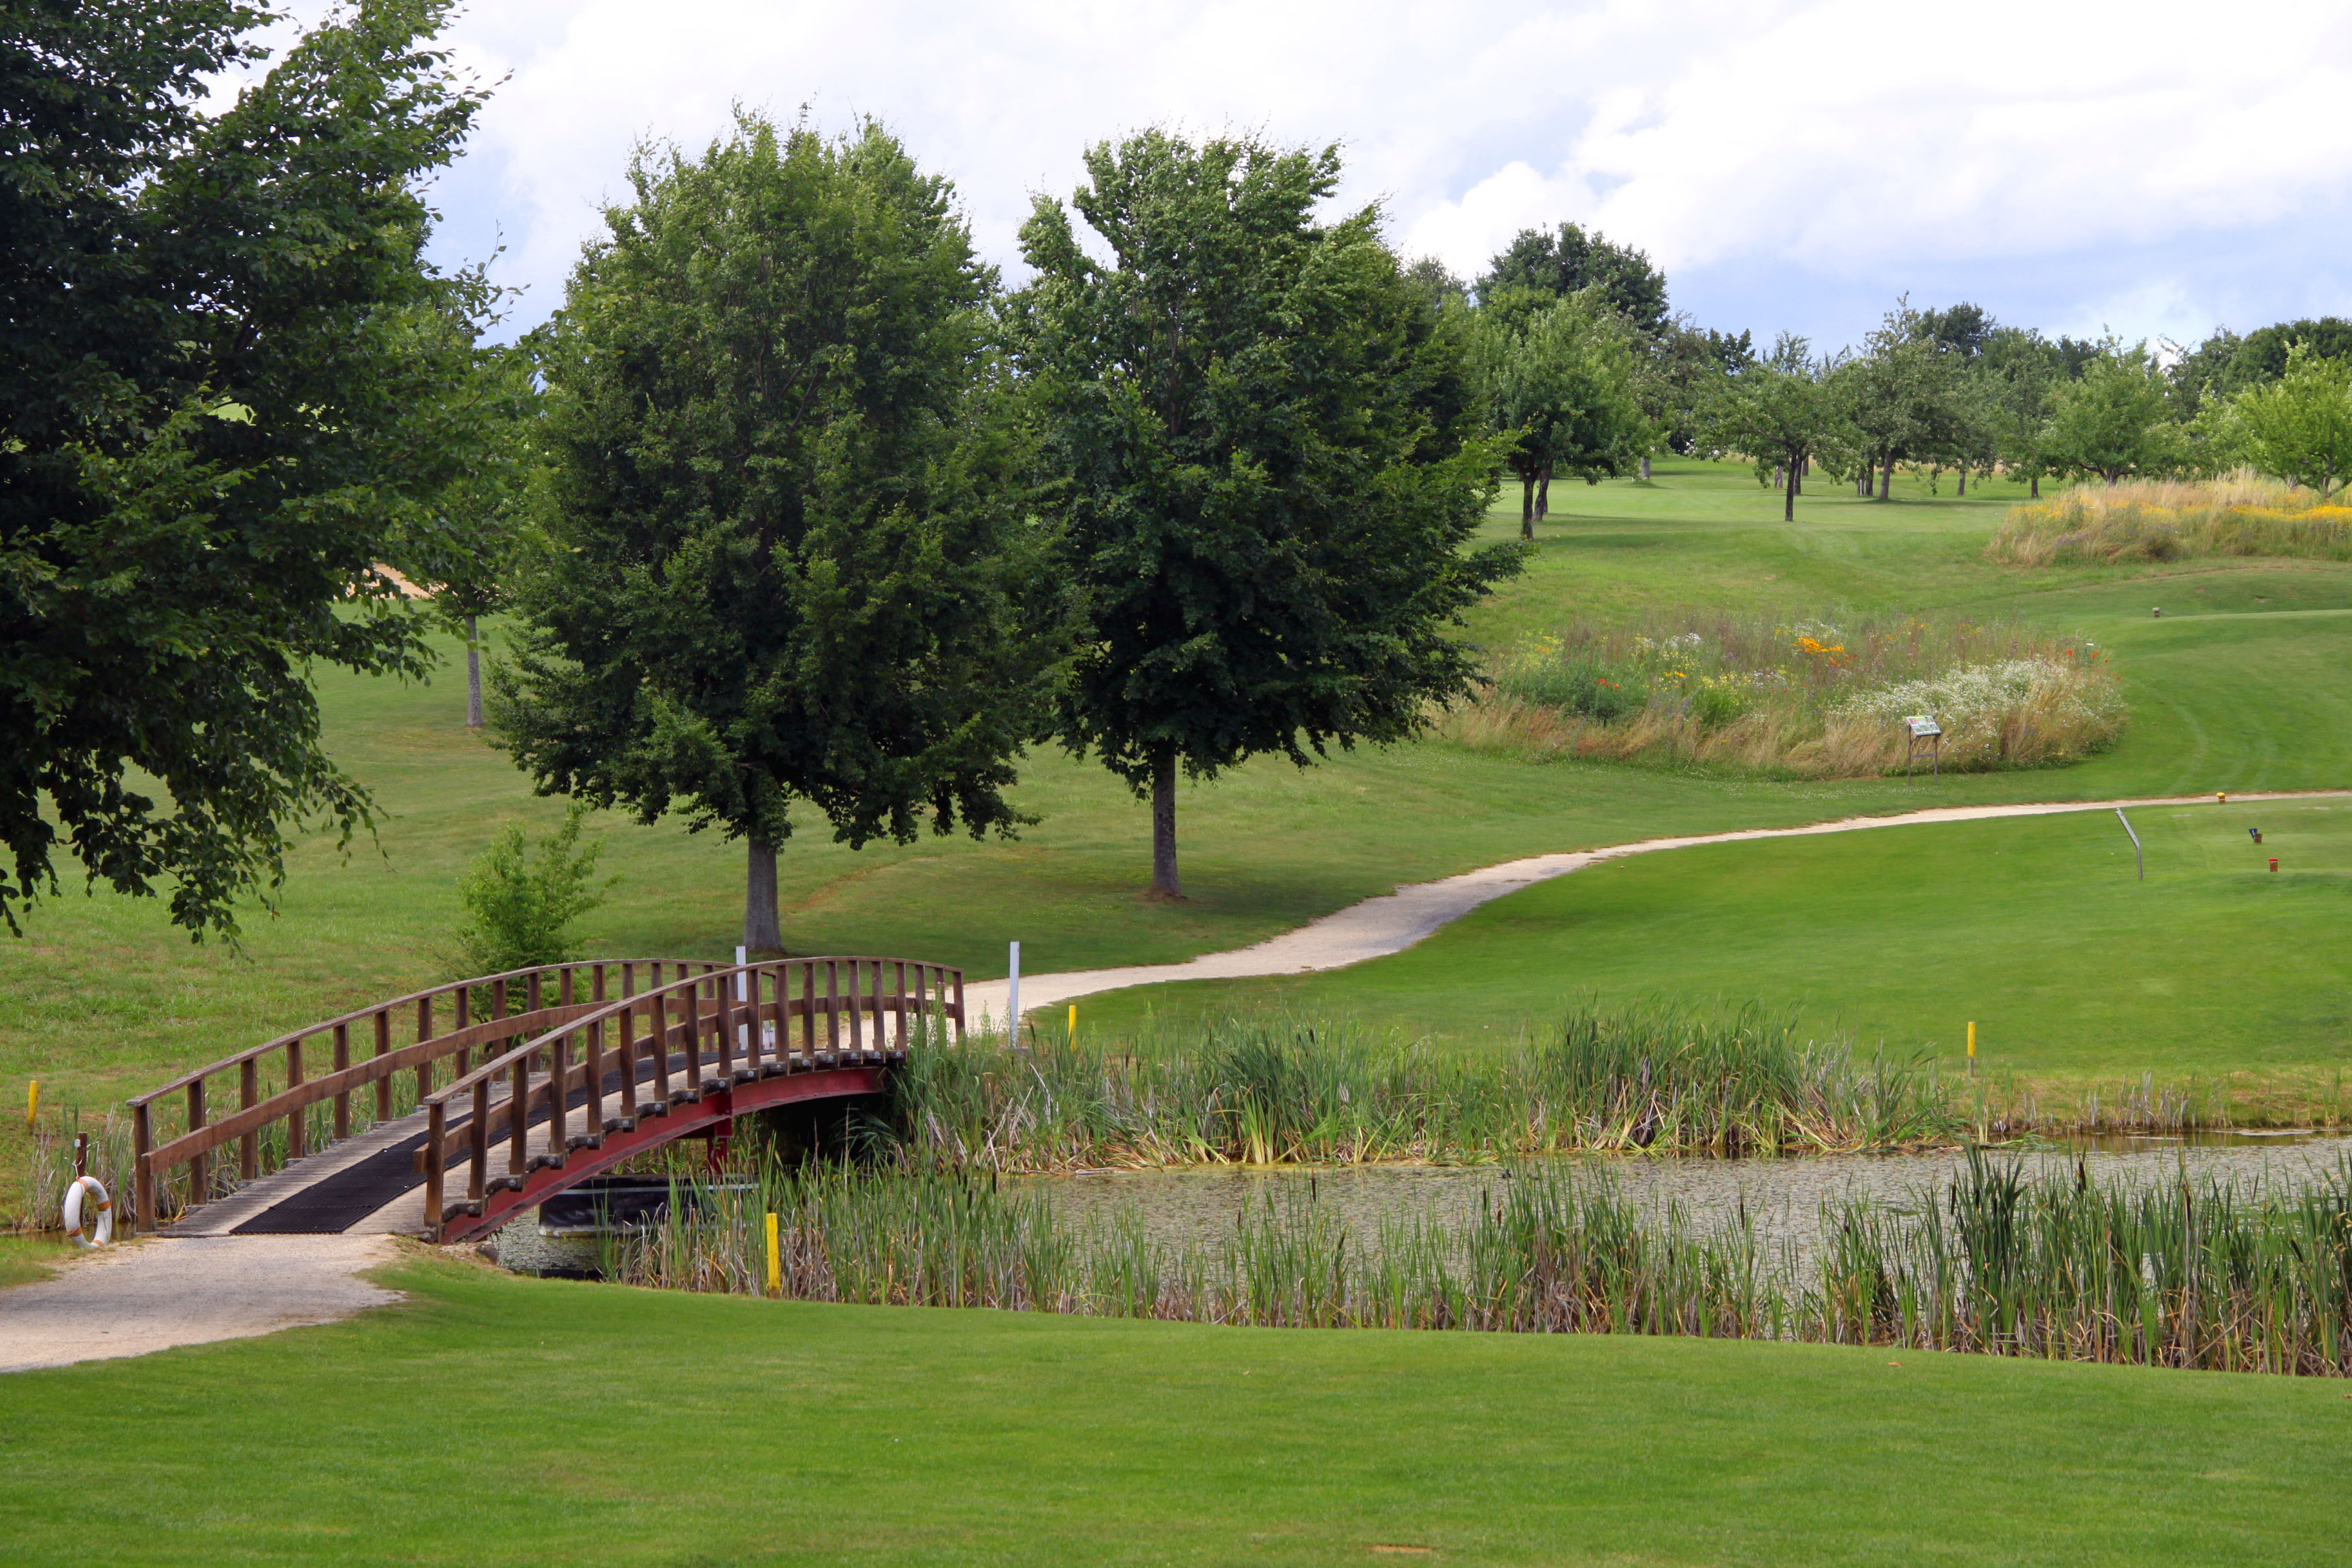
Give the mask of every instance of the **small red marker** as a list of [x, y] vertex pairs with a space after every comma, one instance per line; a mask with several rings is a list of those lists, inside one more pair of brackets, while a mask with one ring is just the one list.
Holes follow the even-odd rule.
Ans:
[[2269, 858], [2269, 870], [2274, 873], [2278, 868], [2278, 861], [2277, 858]]

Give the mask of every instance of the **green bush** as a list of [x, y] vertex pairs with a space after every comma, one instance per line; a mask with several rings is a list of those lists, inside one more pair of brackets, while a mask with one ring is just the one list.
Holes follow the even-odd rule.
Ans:
[[1713, 731], [1735, 721], [1749, 711], [1753, 704], [1750, 691], [1736, 680], [1708, 679], [1690, 687], [1688, 700], [1690, 714], [1704, 731]]
[[575, 800], [560, 827], [541, 841], [535, 859], [529, 856], [522, 825], [511, 824], [475, 862], [459, 883], [459, 899], [467, 912], [457, 931], [457, 947], [453, 961], [461, 977], [494, 973], [536, 965], [561, 963], [580, 957], [580, 944], [572, 929], [577, 921], [605, 902], [605, 891], [617, 878], [597, 883], [594, 873], [604, 844], [602, 837], [581, 843], [585, 807]]
[[1636, 672], [1596, 662], [1570, 663], [1541, 658], [1518, 660], [1502, 672], [1496, 685], [1505, 695], [1584, 716], [1605, 723], [1640, 713], [1649, 703], [1648, 688]]

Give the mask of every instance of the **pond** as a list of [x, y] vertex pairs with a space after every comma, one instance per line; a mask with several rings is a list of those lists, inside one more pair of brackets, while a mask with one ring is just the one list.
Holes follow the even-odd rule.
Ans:
[[[1428, 1219], [1449, 1230], [1476, 1214], [1511, 1177], [1507, 1167], [1368, 1164], [1344, 1167], [1211, 1166], [1169, 1170], [1091, 1172], [1024, 1180], [1019, 1189], [1046, 1196], [1068, 1223], [1108, 1224], [1123, 1207], [1140, 1210], [1147, 1234], [1167, 1245], [1207, 1240], [1234, 1227], [1243, 1207], [1308, 1194], [1369, 1247], [1383, 1224]], [[1746, 1211], [1767, 1239], [1792, 1241], [1803, 1252], [1818, 1235], [1822, 1204], [1857, 1194], [1900, 1205], [1940, 1184], [1967, 1163], [1963, 1152], [1941, 1150], [1918, 1153], [1723, 1161], [1688, 1157], [1593, 1156], [1582, 1163], [1615, 1173], [1630, 1198], [1654, 1213], [1677, 1205], [1701, 1229]], [[2136, 1185], [2188, 1178], [2200, 1188], [2210, 1176], [2243, 1189], [2256, 1184], [2298, 1186], [2332, 1175], [2352, 1153], [2352, 1137], [2290, 1132], [2100, 1140], [2098, 1145], [2021, 1147], [1989, 1152], [1993, 1159], [2022, 1161], [2029, 1175], [2047, 1168], [2081, 1171], [2095, 1184], [2119, 1179]]]

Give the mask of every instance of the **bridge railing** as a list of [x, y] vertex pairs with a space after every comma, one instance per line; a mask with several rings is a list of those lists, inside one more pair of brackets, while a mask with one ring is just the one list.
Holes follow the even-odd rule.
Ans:
[[[638, 989], [639, 977], [658, 989], [669, 975], [710, 975], [722, 967], [714, 963], [676, 960], [596, 960], [538, 966], [452, 982], [312, 1024], [186, 1073], [127, 1102], [133, 1121], [137, 1227], [154, 1227], [160, 1198], [176, 1168], [187, 1166], [187, 1207], [214, 1196], [213, 1152], [234, 1141], [238, 1178], [247, 1181], [312, 1152], [311, 1107], [331, 1100], [331, 1117], [320, 1140], [321, 1148], [352, 1134], [352, 1096], [373, 1091], [374, 1122], [394, 1118], [398, 1077], [414, 1070], [416, 1102], [431, 1096], [439, 1063], [455, 1057], [457, 1075], [467, 1073], [477, 1047], [505, 1047], [517, 1036], [533, 1036]], [[283, 1139], [269, 1139], [267, 1130], [283, 1121]], [[235, 1110], [216, 1115], [233, 1093]], [[354, 1044], [370, 1053], [353, 1061]]]
[[[572, 1152], [601, 1148], [606, 1134], [635, 1132], [641, 1121], [740, 1085], [793, 1073], [895, 1062], [936, 1029], [961, 1043], [965, 1024], [962, 970], [914, 960], [831, 956], [716, 968], [563, 1016], [542, 1033], [478, 1066], [424, 1100], [427, 1131], [418, 1159], [425, 1182], [424, 1209], [426, 1235], [439, 1241], [451, 1219], [480, 1215], [497, 1194], [523, 1192], [534, 1172], [563, 1166]], [[447, 1169], [463, 1157], [467, 1196], [453, 1205], [445, 1201]], [[541, 1111], [546, 1124], [541, 1150], [531, 1152], [530, 1130]], [[506, 1143], [506, 1170], [491, 1173], [491, 1148]]]

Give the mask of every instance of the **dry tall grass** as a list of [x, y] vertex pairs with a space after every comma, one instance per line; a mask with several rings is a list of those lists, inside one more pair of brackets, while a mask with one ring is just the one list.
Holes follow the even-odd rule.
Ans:
[[2352, 506], [2326, 503], [2310, 488], [2295, 488], [2242, 470], [2224, 479], [2199, 481], [2136, 481], [2110, 486], [2084, 486], [2011, 509], [1987, 550], [1990, 560], [2032, 566], [2226, 556], [2352, 560]]
[[2095, 645], [2009, 626], [1913, 617], [1785, 622], [1701, 611], [1624, 626], [1585, 622], [1520, 646], [1496, 661], [1487, 692], [1444, 715], [1440, 732], [1475, 748], [1525, 756], [1694, 763], [1802, 777], [1864, 777], [1905, 766], [1907, 715], [1931, 713], [1942, 726], [1942, 767], [1969, 771], [2071, 762], [2105, 748], [2119, 734], [2125, 717], [2118, 679]]

